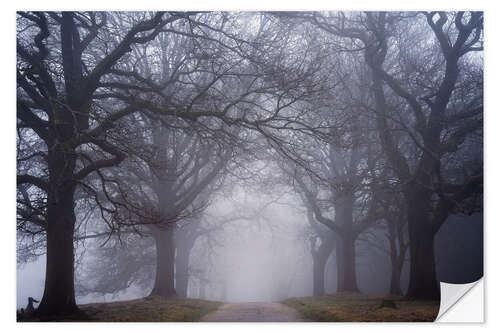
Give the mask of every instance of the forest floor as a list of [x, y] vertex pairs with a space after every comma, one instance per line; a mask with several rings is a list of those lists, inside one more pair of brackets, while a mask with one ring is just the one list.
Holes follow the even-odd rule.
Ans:
[[[199, 321], [210, 322], [298, 322], [302, 321], [317, 322], [399, 322], [434, 321], [439, 311], [439, 301], [407, 301], [395, 296], [373, 295], [354, 293], [339, 293], [316, 297], [289, 298], [279, 303], [263, 302], [225, 303], [196, 299], [149, 297], [127, 301], [123, 301], [104, 303], [94, 303], [79, 305], [81, 312], [70, 317], [52, 318], [44, 318], [43, 321], [140, 322], [195, 322]], [[25, 321], [39, 321], [38, 317]], [[387, 305], [381, 308], [383, 302]]]
[[[338, 293], [322, 296], [312, 297], [290, 298], [283, 301], [282, 303], [295, 309], [310, 321], [321, 322], [430, 322], [435, 320], [439, 311], [440, 301], [408, 301], [404, 300], [400, 297], [394, 296], [374, 295], [351, 293]], [[387, 306], [381, 307], [383, 300], [387, 300]], [[396, 308], [389, 307], [394, 304]]]

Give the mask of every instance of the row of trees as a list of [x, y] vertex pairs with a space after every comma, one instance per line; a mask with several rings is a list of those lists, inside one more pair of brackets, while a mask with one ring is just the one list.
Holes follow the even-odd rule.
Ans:
[[[19, 12], [17, 24], [17, 202], [19, 255], [26, 257], [44, 248], [47, 258], [45, 289], [39, 309], [41, 316], [75, 312], [75, 244], [96, 237], [148, 250], [155, 246], [153, 294], [167, 296], [187, 294], [189, 254], [198, 236], [210, 231], [197, 227], [214, 192], [224, 186], [227, 175], [258, 180], [250, 166], [259, 159], [271, 163], [274, 174], [296, 191], [319, 238], [312, 244], [315, 272], [314, 293], [324, 293], [324, 269], [328, 256], [336, 248], [338, 291], [358, 291], [356, 280], [356, 242], [368, 228], [387, 227], [393, 271], [390, 292], [399, 294], [401, 269], [409, 247], [410, 283], [405, 296], [412, 299], [437, 299], [439, 295], [434, 259], [434, 236], [449, 215], [479, 210], [482, 188], [482, 136], [482, 49], [483, 13], [473, 12], [440, 13], [360, 12], [305, 13], [87, 12]], [[128, 270], [127, 286], [140, 269], [118, 252], [110, 251], [110, 267]]]

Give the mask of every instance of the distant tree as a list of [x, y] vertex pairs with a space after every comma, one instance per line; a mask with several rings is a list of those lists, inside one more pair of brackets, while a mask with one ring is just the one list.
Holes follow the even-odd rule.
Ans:
[[[329, 233], [333, 232], [335, 236], [337, 275], [337, 291], [359, 291], [356, 275], [356, 254], [355, 245], [359, 235], [374, 224], [381, 215], [379, 204], [376, 198], [381, 156], [372, 132], [368, 130], [373, 122], [364, 112], [363, 108], [354, 100], [353, 96], [365, 96], [365, 88], [359, 83], [364, 76], [363, 71], [344, 62], [346, 68], [338, 69], [340, 76], [342, 71], [350, 72], [351, 80], [347, 81], [341, 76], [338, 83], [333, 84], [332, 88], [323, 95], [323, 99], [312, 103], [313, 107], [318, 109], [314, 116], [318, 117], [328, 129], [328, 135], [315, 137], [304, 136], [300, 138], [302, 144], [299, 150], [304, 160], [309, 161], [305, 167], [293, 162], [283, 162], [283, 170], [291, 177], [289, 182], [293, 185], [307, 210], [313, 214], [313, 219], [328, 228], [330, 232], [324, 232], [325, 243], [321, 243], [328, 248], [333, 240], [326, 242], [331, 236]], [[340, 67], [346, 59], [340, 59], [336, 65]], [[326, 264], [327, 255], [323, 260]]]
[[407, 258], [409, 243], [407, 226], [405, 203], [401, 193], [387, 182], [381, 182], [377, 198], [381, 208], [381, 213], [379, 223], [373, 227], [373, 232], [366, 232], [360, 237], [360, 241], [366, 242], [369, 247], [377, 249], [389, 256], [391, 264], [391, 270], [389, 288], [389, 294], [396, 295], [404, 295], [401, 286], [401, 276], [404, 264]]
[[308, 221], [314, 231], [310, 238], [310, 249], [313, 260], [313, 296], [321, 296], [325, 294], [325, 281], [326, 265], [330, 256], [335, 249], [336, 241], [335, 234], [330, 230], [324, 230], [325, 227], [314, 219], [314, 215], [311, 209], [308, 209], [307, 215]]
[[[168, 297], [176, 294], [174, 286], [175, 246], [175, 222], [180, 221], [193, 214], [197, 214], [207, 204], [203, 202], [198, 203], [199, 207], [196, 207], [197, 198], [219, 175], [231, 157], [231, 150], [212, 150], [215, 146], [209, 142], [205, 143], [195, 136], [187, 135], [179, 135], [179, 131], [167, 129], [163, 127], [155, 127], [153, 133], [154, 159], [147, 162], [147, 168], [138, 172], [137, 183], [149, 188], [134, 193], [140, 194], [131, 200], [138, 202], [148, 200], [139, 210], [141, 215], [149, 207], [153, 219], [156, 218], [160, 221], [147, 225], [147, 233], [155, 239], [157, 265], [156, 266], [156, 278], [151, 294]], [[152, 193], [153, 197], [146, 197], [145, 193]]]

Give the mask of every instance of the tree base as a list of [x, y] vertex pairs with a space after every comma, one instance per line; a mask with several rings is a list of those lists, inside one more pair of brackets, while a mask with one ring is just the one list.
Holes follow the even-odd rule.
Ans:
[[31, 316], [27, 317], [18, 317], [16, 322], [56, 322], [79, 321], [87, 321], [91, 318], [86, 312], [77, 307], [72, 310], [68, 310], [56, 313], [52, 313], [42, 312], [37, 309]]

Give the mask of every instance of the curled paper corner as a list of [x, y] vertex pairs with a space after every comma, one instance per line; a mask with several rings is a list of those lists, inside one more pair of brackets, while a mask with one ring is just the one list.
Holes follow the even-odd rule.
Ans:
[[474, 282], [465, 284], [453, 284], [440, 282], [441, 298], [439, 312], [435, 320], [437, 322], [471, 322], [480, 323], [484, 322], [484, 285], [483, 278], [482, 278]]

